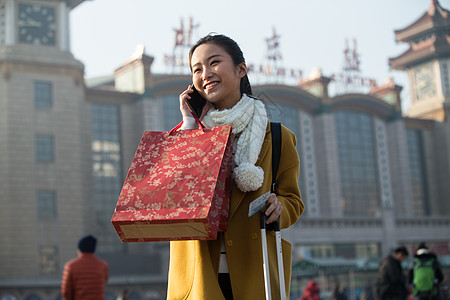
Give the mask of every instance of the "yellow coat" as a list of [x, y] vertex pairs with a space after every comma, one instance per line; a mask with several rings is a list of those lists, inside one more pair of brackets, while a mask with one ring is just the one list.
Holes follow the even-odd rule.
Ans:
[[[218, 239], [211, 241], [171, 241], [170, 246], [170, 260], [167, 299], [209, 299], [213, 300], [224, 299], [218, 281], [218, 273], [221, 241], [224, 237], [229, 271], [234, 300], [265, 299], [260, 226], [258, 212], [249, 218], [248, 214], [250, 202], [270, 190], [272, 173], [272, 152], [270, 128], [268, 125], [264, 142], [256, 165], [262, 166], [264, 173], [264, 185], [256, 191], [245, 193], [241, 192], [233, 181], [231, 197], [229, 223], [227, 232], [219, 234]], [[277, 178], [279, 185], [277, 196], [283, 207], [280, 219], [281, 228], [286, 228], [292, 225], [297, 221], [304, 209], [298, 185], [299, 168], [300, 164], [296, 147], [296, 139], [294, 134], [282, 125], [282, 142], [281, 155]], [[272, 299], [279, 299], [277, 260], [275, 245], [275, 236], [274, 231], [267, 233]], [[288, 298], [291, 278], [291, 244], [282, 240], [286, 291]]]

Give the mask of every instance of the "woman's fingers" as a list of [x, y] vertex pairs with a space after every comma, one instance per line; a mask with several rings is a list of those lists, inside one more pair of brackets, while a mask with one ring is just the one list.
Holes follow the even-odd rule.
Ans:
[[210, 109], [211, 107], [209, 103], [208, 103], [203, 107], [202, 112], [200, 117], [200, 121], [202, 121], [204, 117]]
[[276, 221], [279, 216], [280, 216], [283, 209], [282, 205], [281, 204], [274, 193], [272, 193], [269, 198], [267, 202], [267, 208], [265, 212], [266, 216], [270, 217], [266, 220], [266, 224], [272, 223], [272, 222]]
[[182, 114], [183, 117], [192, 117], [192, 114], [187, 104], [186, 103], [186, 99], [190, 99], [191, 97], [188, 95], [193, 92], [191, 85], [189, 85], [187, 89], [181, 93], [179, 97], [180, 105], [180, 110]]

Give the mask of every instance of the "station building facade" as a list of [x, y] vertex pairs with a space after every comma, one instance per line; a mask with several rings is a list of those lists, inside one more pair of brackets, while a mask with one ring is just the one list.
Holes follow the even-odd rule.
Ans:
[[[33, 295], [41, 299], [58, 299], [63, 263], [76, 256], [77, 239], [86, 234], [94, 234], [98, 239], [97, 255], [110, 263], [111, 275], [106, 294], [113, 299], [127, 287], [140, 297], [164, 298], [167, 279], [168, 243], [121, 243], [110, 222], [121, 187], [143, 131], [168, 131], [181, 121], [178, 96], [192, 80], [188, 74], [152, 74], [153, 58], [140, 49], [111, 75], [93, 79], [83, 78], [84, 67], [70, 52], [68, 41], [68, 15], [81, 1], [41, 1], [38, 6], [56, 15], [56, 38], [47, 40], [30, 32], [31, 42], [20, 35], [20, 11], [25, 12], [30, 0], [0, 0], [0, 13], [6, 25], [0, 38], [0, 183], [1, 191], [0, 240], [0, 297], [13, 296], [20, 300]], [[395, 33], [412, 47], [407, 54], [390, 60], [391, 67], [408, 71], [413, 92], [412, 109], [408, 112], [401, 112], [401, 87], [390, 80], [366, 93], [352, 93], [330, 96], [327, 89], [331, 79], [319, 73], [294, 85], [273, 84], [253, 85], [253, 93], [265, 103], [271, 121], [281, 122], [296, 134], [301, 167], [299, 184], [306, 210], [296, 225], [282, 233], [293, 245], [293, 263], [306, 259], [324, 259], [336, 257], [349, 259], [381, 257], [401, 243], [412, 251], [423, 240], [439, 255], [450, 255], [450, 88], [450, 54], [448, 42], [448, 12], [433, 0], [431, 6], [421, 19], [420, 24], [440, 24], [421, 32], [414, 24]], [[430, 55], [418, 51], [433, 44], [428, 39], [442, 41], [441, 35], [446, 36], [447, 45]], [[425, 83], [432, 86], [431, 91], [421, 91]]]

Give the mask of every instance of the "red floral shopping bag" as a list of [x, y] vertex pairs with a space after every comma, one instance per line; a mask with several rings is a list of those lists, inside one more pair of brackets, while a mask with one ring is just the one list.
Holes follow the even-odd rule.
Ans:
[[232, 159], [233, 136], [229, 125], [218, 127], [176, 131], [180, 125], [169, 132], [158, 132], [148, 131], [144, 132], [128, 172], [111, 221], [120, 238], [124, 242], [136, 242], [198, 239], [199, 240], [215, 239], [219, 230], [227, 230]]

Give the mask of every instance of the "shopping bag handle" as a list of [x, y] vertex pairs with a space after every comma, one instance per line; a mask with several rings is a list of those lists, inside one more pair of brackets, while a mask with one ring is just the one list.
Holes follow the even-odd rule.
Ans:
[[[176, 125], [173, 129], [172, 129], [167, 133], [170, 135], [174, 132], [178, 130], [182, 126], [183, 122], [182, 120], [180, 123]], [[195, 115], [192, 116], [195, 118], [195, 119], [197, 123], [202, 131], [203, 133], [205, 128], [205, 127]]]

